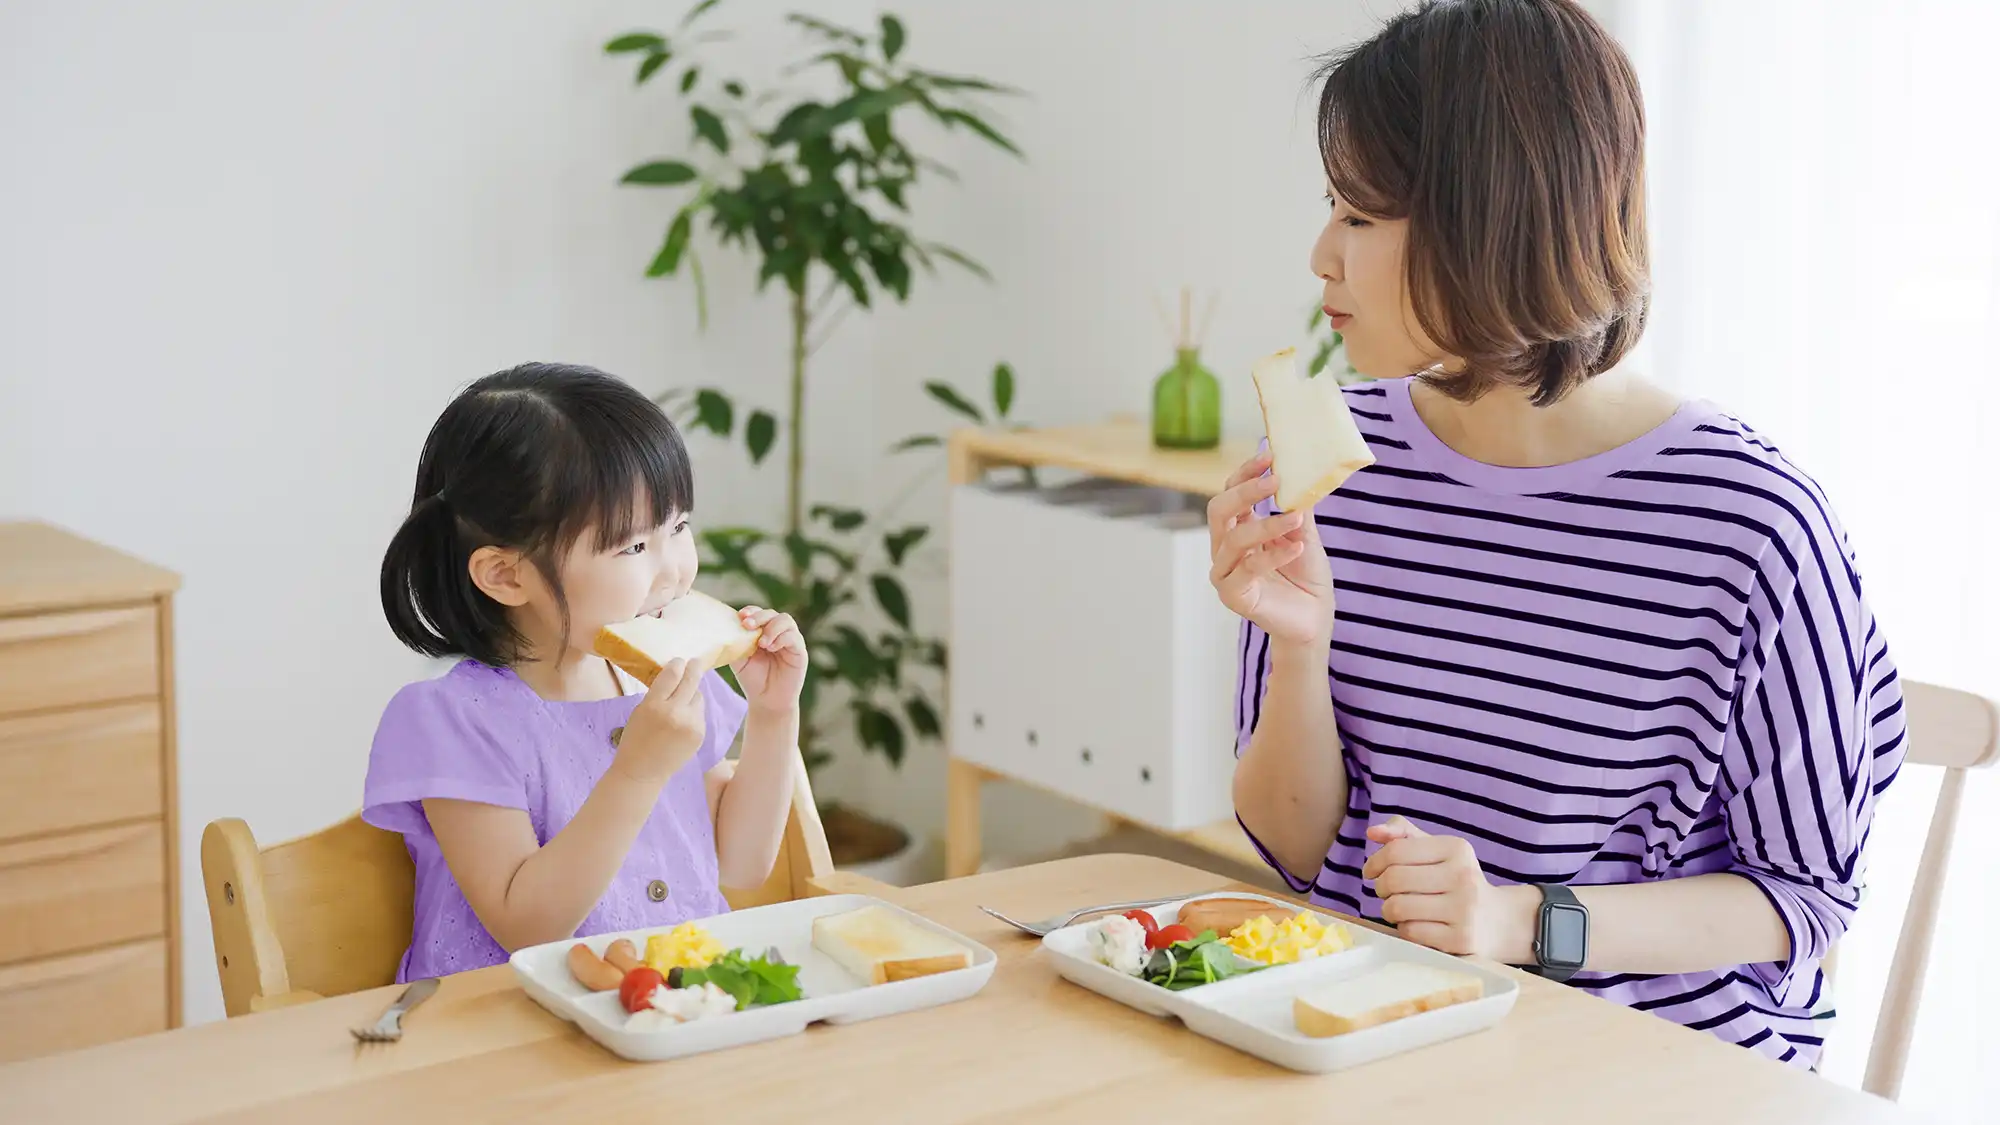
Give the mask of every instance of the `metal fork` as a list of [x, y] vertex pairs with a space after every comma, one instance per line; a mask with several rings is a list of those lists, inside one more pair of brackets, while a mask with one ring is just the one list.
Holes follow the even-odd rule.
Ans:
[[402, 1036], [402, 1019], [412, 1010], [436, 992], [440, 982], [438, 978], [426, 978], [411, 983], [374, 1024], [351, 1028], [351, 1032], [356, 1040], [364, 1043], [381, 1042], [397, 1042]]
[[991, 908], [982, 905], [978, 908], [995, 919], [1030, 935], [1041, 937], [1071, 924], [1079, 919], [1088, 915], [1156, 907], [1194, 897], [1201, 897], [1199, 893], [1161, 898], [1090, 906], [1038, 921], [1028, 922], [1019, 921]]

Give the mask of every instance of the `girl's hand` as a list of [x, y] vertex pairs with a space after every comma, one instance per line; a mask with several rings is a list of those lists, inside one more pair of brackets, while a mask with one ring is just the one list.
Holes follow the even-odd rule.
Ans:
[[758, 709], [796, 708], [806, 672], [809, 657], [801, 632], [791, 615], [747, 605], [740, 612], [740, 619], [746, 627], [759, 630], [761, 635], [755, 650], [735, 667], [734, 671], [749, 704]]
[[1374, 880], [1376, 894], [1383, 902], [1383, 920], [1394, 924], [1401, 937], [1446, 953], [1479, 955], [1490, 959], [1518, 962], [1520, 918], [1510, 893], [1518, 888], [1493, 886], [1486, 878], [1469, 843], [1461, 837], [1429, 835], [1399, 815], [1367, 829], [1367, 838], [1383, 846], [1364, 862], [1362, 878]]
[[1259, 626], [1276, 641], [1302, 644], [1329, 645], [1335, 610], [1331, 569], [1308, 510], [1258, 518], [1252, 513], [1255, 505], [1276, 493], [1276, 479], [1267, 474], [1271, 461], [1267, 452], [1243, 464], [1208, 505], [1212, 561], [1211, 582], [1226, 607]]
[[624, 727], [612, 768], [646, 784], [663, 784], [688, 763], [699, 749], [705, 737], [705, 701], [698, 687], [708, 669], [704, 664], [676, 659], [668, 662], [657, 675]]

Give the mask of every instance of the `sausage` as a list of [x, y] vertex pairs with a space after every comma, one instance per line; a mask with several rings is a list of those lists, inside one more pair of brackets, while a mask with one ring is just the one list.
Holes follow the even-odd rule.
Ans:
[[1298, 914], [1296, 910], [1260, 900], [1237, 897], [1218, 897], [1197, 900], [1181, 906], [1177, 920], [1197, 934], [1211, 929], [1219, 936], [1227, 936], [1251, 917], [1268, 916], [1274, 921], [1282, 921]]
[[627, 939], [618, 939], [607, 946], [602, 958], [621, 973], [628, 973], [642, 964], [633, 943]]
[[593, 991], [610, 991], [618, 989], [625, 974], [594, 953], [587, 944], [577, 943], [569, 952], [567, 960], [569, 969], [580, 984]]

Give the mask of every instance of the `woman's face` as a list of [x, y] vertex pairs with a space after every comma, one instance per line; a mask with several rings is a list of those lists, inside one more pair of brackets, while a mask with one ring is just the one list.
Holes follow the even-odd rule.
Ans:
[[1404, 266], [1408, 220], [1379, 220], [1356, 211], [1328, 188], [1329, 219], [1314, 246], [1310, 266], [1323, 283], [1323, 304], [1335, 329], [1342, 334], [1349, 363], [1370, 378], [1395, 378], [1427, 369], [1445, 359], [1417, 323], [1408, 294]]

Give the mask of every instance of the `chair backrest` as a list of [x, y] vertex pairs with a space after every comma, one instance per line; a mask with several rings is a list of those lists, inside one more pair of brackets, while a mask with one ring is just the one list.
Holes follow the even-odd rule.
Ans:
[[[201, 863], [226, 1014], [233, 1016], [393, 983], [412, 930], [413, 869], [401, 835], [373, 827], [354, 815], [317, 833], [260, 850], [246, 823], [234, 817], [211, 822], [202, 836]], [[832, 874], [830, 853], [803, 764], [795, 768], [794, 794], [781, 849], [770, 878], [759, 888], [724, 893], [735, 910], [808, 896], [814, 880]]]
[[1990, 700], [1972, 693], [1914, 681], [1905, 681], [1906, 763], [1946, 769], [1933, 810], [1911, 895], [1894, 953], [1863, 1080], [1863, 1090], [1894, 1100], [1898, 1096], [1907, 1060], [1968, 769], [1991, 767], [2000, 756], [2000, 709]]

